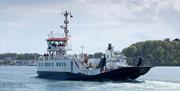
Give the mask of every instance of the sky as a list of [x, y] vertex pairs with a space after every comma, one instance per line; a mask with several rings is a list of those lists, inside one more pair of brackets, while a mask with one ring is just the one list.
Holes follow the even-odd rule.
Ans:
[[141, 41], [152, 40], [162, 40], [166, 38], [170, 38], [172, 40], [176, 38], [180, 38], [180, 0], [0, 0], [0, 53], [14, 52], [19, 53], [39, 53], [43, 54], [46, 50], [47, 44], [45, 40], [47, 39], [47, 34], [51, 31], [63, 33], [63, 30], [58, 26], [63, 25], [64, 18], [61, 14], [62, 11], [67, 10], [71, 11], [74, 17], [68, 20], [70, 21], [69, 28], [71, 37], [70, 41], [73, 50], [68, 53], [81, 53], [81, 46], [84, 46], [84, 52], [89, 53], [100, 52], [104, 52], [107, 48], [107, 44], [110, 43], [115, 47], [115, 50], [120, 51], [134, 43]]

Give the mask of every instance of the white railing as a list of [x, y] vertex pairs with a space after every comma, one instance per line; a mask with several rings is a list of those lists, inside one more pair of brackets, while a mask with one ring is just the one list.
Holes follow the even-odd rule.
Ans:
[[52, 34], [48, 34], [48, 38], [64, 38], [65, 36], [65, 34], [57, 33], [50, 33]]

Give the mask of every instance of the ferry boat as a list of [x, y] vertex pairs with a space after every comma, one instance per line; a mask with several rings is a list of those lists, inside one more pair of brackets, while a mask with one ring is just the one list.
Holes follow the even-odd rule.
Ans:
[[[127, 61], [127, 57], [123, 54], [119, 52], [115, 52], [113, 46], [110, 44], [108, 44], [108, 47], [104, 54], [101, 58], [93, 58], [89, 59], [87, 54], [82, 53], [78, 55], [77, 54], [73, 55], [69, 55], [68, 56], [67, 51], [71, 51], [71, 45], [67, 42], [70, 38], [68, 32], [69, 34], [68, 26], [69, 22], [68, 19], [69, 17], [73, 17], [71, 13], [72, 12], [64, 11], [63, 14], [65, 18], [64, 23], [66, 25], [64, 25], [60, 27], [64, 30], [64, 34], [62, 34], [51, 32], [48, 36], [47, 42], [48, 48], [47, 46], [47, 51], [43, 56], [39, 58], [37, 66], [37, 71], [38, 77], [43, 78], [53, 79], [68, 80], [120, 80], [135, 79], [142, 75], [146, 74], [151, 68], [151, 66], [147, 65], [142, 57], [137, 57], [136, 60], [136, 65], [128, 65]], [[96, 64], [94, 63], [92, 62], [96, 62]]]

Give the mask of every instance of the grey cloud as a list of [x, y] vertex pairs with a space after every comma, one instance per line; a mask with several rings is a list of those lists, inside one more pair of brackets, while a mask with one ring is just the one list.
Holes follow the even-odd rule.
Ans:
[[166, 18], [161, 16], [161, 11], [174, 11], [171, 13], [175, 13], [176, 15], [176, 12], [180, 13], [180, 11], [178, 7], [180, 6], [180, 0], [75, 0], [78, 2], [82, 4], [89, 11], [93, 14], [97, 16], [98, 15], [103, 17], [106, 18], [110, 17], [111, 18], [118, 19], [125, 22], [141, 22], [145, 23], [146, 22], [153, 22], [153, 23], [158, 21], [158, 17], [159, 19], [163, 18], [166, 19]]

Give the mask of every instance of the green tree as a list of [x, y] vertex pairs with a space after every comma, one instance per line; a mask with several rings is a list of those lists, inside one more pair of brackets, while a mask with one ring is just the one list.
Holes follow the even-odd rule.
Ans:
[[104, 54], [101, 52], [98, 52], [94, 53], [94, 58], [101, 58]]
[[148, 57], [146, 56], [150, 57], [150, 59], [154, 65], [180, 65], [180, 41], [176, 41], [172, 40], [174, 41], [167, 40], [169, 41], [165, 40], [163, 41], [159, 40], [155, 40], [153, 41], [149, 41], [139, 42], [135, 43], [128, 47], [124, 49], [123, 50], [122, 52], [128, 57], [139, 56]]
[[127, 55], [131, 57], [134, 56], [135, 52], [136, 54], [137, 48], [135, 46], [131, 46], [123, 50], [123, 54], [124, 52], [126, 56]]
[[156, 63], [154, 64], [163, 64], [161, 65], [165, 64], [164, 57], [165, 50], [161, 47], [159, 47], [152, 52], [154, 62]]

